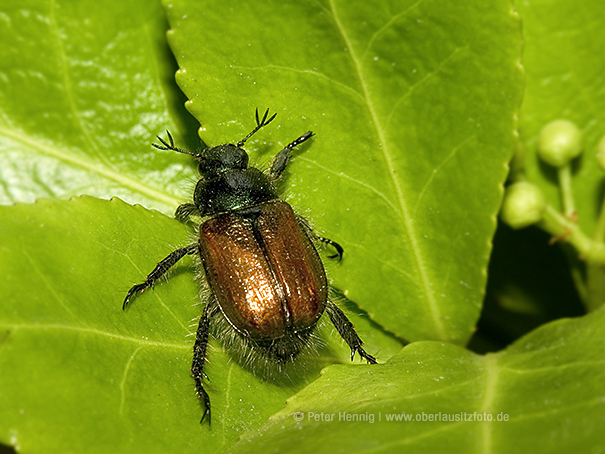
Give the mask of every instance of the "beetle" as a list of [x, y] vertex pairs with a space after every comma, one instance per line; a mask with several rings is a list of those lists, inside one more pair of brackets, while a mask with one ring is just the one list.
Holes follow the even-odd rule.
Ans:
[[200, 319], [193, 351], [192, 373], [198, 397], [203, 408], [202, 423], [206, 417], [211, 422], [210, 399], [203, 385], [205, 361], [211, 321], [215, 316], [223, 317], [248, 346], [277, 364], [293, 361], [306, 345], [320, 317], [325, 311], [340, 335], [351, 349], [351, 361], [356, 352], [371, 365], [377, 361], [362, 348], [363, 344], [347, 317], [328, 296], [328, 284], [323, 264], [313, 243], [318, 242], [330, 245], [337, 253], [329, 257], [341, 259], [344, 251], [338, 243], [316, 234], [303, 217], [295, 215], [290, 205], [279, 198], [275, 184], [287, 166], [293, 149], [313, 136], [310, 130], [282, 149], [275, 157], [268, 171], [264, 172], [248, 165], [249, 156], [243, 148], [246, 141], [276, 118], [276, 113], [267, 119], [269, 112], [268, 108], [261, 120], [256, 109], [256, 128], [236, 144], [222, 144], [196, 153], [175, 147], [172, 136], [167, 130], [167, 140], [157, 137], [161, 144], [152, 144], [155, 148], [188, 154], [198, 160], [198, 170], [201, 176], [194, 190], [193, 203], [180, 204], [174, 216], [182, 222], [188, 222], [194, 216], [202, 218], [197, 242], [174, 251], [160, 261], [143, 282], [130, 288], [123, 303], [124, 310], [134, 295], [154, 286], [155, 282], [187, 254], [200, 256], [211, 293]]

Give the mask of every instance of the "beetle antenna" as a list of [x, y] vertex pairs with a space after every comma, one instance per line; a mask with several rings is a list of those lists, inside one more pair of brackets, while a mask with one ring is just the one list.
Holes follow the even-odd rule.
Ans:
[[269, 113], [269, 109], [266, 110], [263, 116], [262, 121], [259, 120], [258, 108], [257, 107], [255, 115], [257, 126], [243, 139], [237, 143], [237, 147], [242, 147], [248, 139], [263, 127], [267, 125], [276, 117], [277, 113], [273, 114], [267, 121], [267, 117]]
[[198, 153], [194, 153], [190, 151], [178, 148], [174, 146], [174, 141], [172, 136], [168, 130], [166, 131], [168, 138], [168, 143], [158, 135], [157, 138], [161, 143], [163, 145], [159, 145], [152, 142], [152, 146], [158, 149], [163, 150], [167, 150], [174, 151], [190, 155], [198, 159], [202, 159], [202, 155]]

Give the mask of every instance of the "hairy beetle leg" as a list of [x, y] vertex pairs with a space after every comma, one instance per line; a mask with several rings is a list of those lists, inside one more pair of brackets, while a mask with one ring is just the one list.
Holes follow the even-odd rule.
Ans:
[[183, 223], [188, 222], [191, 216], [194, 215], [200, 216], [200, 212], [198, 208], [195, 204], [191, 203], [186, 203], [178, 206], [175, 215], [175, 219]]
[[205, 362], [208, 342], [210, 320], [218, 311], [218, 305], [213, 295], [209, 300], [205, 307], [197, 329], [196, 339], [193, 350], [193, 358], [191, 372], [194, 378], [198, 397], [203, 407], [204, 412], [201, 419], [200, 424], [207, 418], [209, 426], [211, 423], [211, 408], [209, 396], [203, 387], [202, 378], [209, 379], [203, 371], [203, 367]]
[[157, 264], [153, 271], [149, 274], [144, 282], [133, 286], [129, 291], [123, 303], [123, 309], [126, 309], [127, 305], [134, 294], [139, 293], [154, 285], [155, 281], [159, 278], [182, 258], [186, 255], [197, 254], [200, 252], [197, 244], [193, 244], [187, 247], [175, 250], [164, 259]]
[[333, 259], [338, 257], [338, 261], [341, 262], [344, 252], [344, 250], [340, 244], [334, 241], [324, 237], [318, 236], [305, 218], [301, 216], [296, 216], [298, 224], [311, 239], [319, 241], [326, 244], [330, 245], [336, 249], [337, 254], [331, 255], [327, 257]]
[[326, 310], [333, 324], [341, 336], [351, 349], [351, 360], [356, 352], [370, 364], [376, 364], [377, 362], [375, 358], [367, 353], [362, 347], [363, 343], [357, 334], [353, 326], [344, 313], [335, 303], [328, 301], [326, 306]]
[[333, 259], [337, 257], [339, 262], [341, 261], [344, 253], [344, 249], [337, 243], [330, 239], [318, 236], [315, 236], [317, 240], [326, 244], [330, 245], [336, 249], [337, 253], [338, 254], [331, 255], [327, 257]]

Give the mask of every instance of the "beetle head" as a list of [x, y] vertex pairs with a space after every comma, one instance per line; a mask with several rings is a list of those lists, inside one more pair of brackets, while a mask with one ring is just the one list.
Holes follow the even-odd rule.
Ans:
[[240, 169], [246, 169], [248, 165], [248, 155], [244, 149], [232, 144], [225, 144], [205, 149], [201, 154], [199, 160], [198, 169], [201, 174], [207, 177], [219, 174], [227, 170]]

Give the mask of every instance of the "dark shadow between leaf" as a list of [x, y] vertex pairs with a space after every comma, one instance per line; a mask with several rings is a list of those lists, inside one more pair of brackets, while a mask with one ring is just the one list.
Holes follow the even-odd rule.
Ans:
[[522, 336], [543, 324], [556, 319], [584, 315], [585, 311], [570, 274], [570, 265], [559, 245], [549, 245], [549, 237], [545, 232], [533, 227], [520, 230], [514, 230], [500, 222], [494, 240], [494, 245], [488, 271], [488, 280], [484, 306], [478, 324], [478, 329], [468, 345], [469, 349], [478, 353], [492, 352], [501, 350]]
[[[198, 151], [207, 147], [197, 133], [200, 127], [199, 123], [185, 107], [185, 103], [188, 99], [178, 86], [175, 79], [175, 75], [179, 68], [176, 60], [164, 33], [164, 39], [159, 47], [160, 57], [166, 64], [158, 67], [162, 72], [160, 76], [161, 83], [164, 89], [167, 105], [170, 115], [176, 124], [179, 131], [184, 141], [181, 147], [191, 150]], [[169, 29], [169, 25], [165, 17], [162, 24], [167, 32]], [[197, 169], [196, 163], [192, 159], [191, 167]]]
[[1, 444], [0, 445], [0, 454], [15, 454], [17, 453], [15, 449], [13, 447]]

